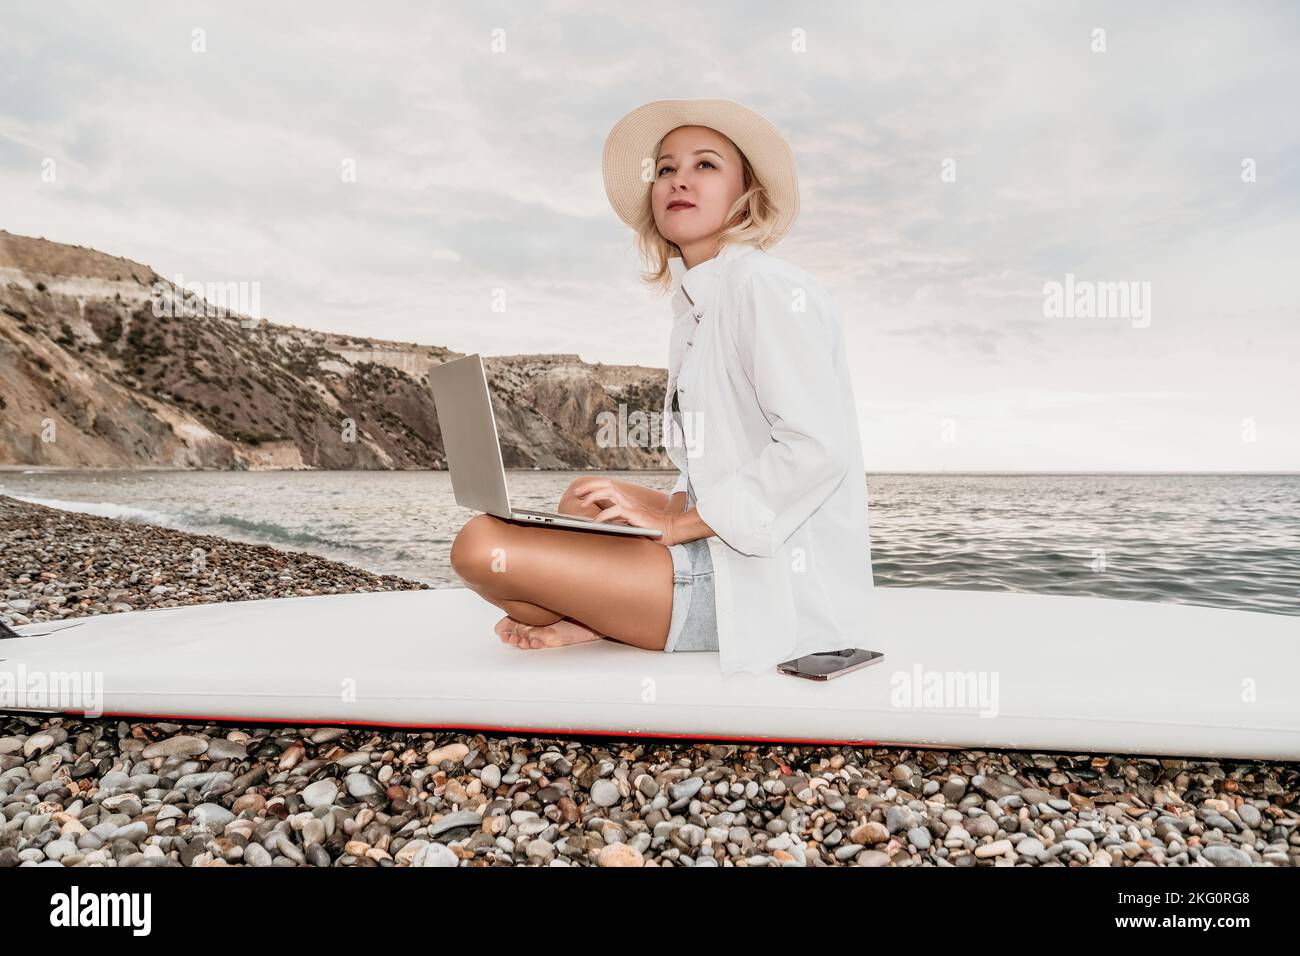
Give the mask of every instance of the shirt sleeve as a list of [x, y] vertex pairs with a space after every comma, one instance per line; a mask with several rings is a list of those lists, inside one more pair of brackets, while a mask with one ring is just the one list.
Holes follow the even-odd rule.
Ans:
[[670, 496], [677, 493], [686, 493], [688, 489], [688, 476], [685, 471], [681, 471], [677, 480], [670, 493]]
[[849, 444], [845, 439], [846, 417], [833, 357], [832, 314], [822, 314], [832, 307], [817, 290], [806, 289], [807, 311], [795, 311], [793, 304], [797, 284], [786, 276], [752, 272], [738, 292], [736, 346], [740, 362], [754, 389], [758, 403], [771, 426], [771, 440], [759, 455], [707, 490], [697, 488], [696, 510], [703, 521], [728, 545], [745, 554], [769, 557], [828, 499], [847, 473]]

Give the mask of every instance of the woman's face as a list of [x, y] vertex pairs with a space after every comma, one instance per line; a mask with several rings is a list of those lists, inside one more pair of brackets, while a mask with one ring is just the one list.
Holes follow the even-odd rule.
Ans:
[[672, 130], [662, 141], [656, 163], [656, 176], [651, 187], [651, 201], [656, 224], [661, 235], [682, 249], [688, 262], [712, 256], [714, 250], [703, 251], [723, 228], [728, 210], [744, 191], [742, 162], [737, 149], [725, 136], [713, 129], [699, 126], [683, 126]]

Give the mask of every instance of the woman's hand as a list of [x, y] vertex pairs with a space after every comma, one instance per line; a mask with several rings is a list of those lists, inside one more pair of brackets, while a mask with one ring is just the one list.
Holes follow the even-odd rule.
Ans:
[[647, 508], [627, 495], [609, 479], [596, 477], [579, 483], [573, 487], [574, 496], [584, 504], [593, 504], [604, 509], [592, 517], [598, 521], [613, 521], [635, 527], [657, 529], [663, 534], [654, 541], [667, 546], [679, 543], [675, 538], [674, 515]]

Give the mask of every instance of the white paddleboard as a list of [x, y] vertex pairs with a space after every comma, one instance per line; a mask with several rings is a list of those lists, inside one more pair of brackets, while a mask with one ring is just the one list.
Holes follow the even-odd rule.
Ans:
[[[524, 650], [502, 643], [491, 629], [504, 613], [465, 588], [452, 588], [205, 604], [98, 616], [17, 627], [21, 637], [0, 640], [0, 708], [155, 718], [462, 728], [537, 734], [604, 733], [693, 738], [1300, 760], [1300, 617], [1184, 605], [1003, 592], [877, 587], [878, 619], [857, 643], [885, 654], [881, 662], [823, 683], [772, 673], [722, 679], [715, 652], [663, 654], [607, 640], [553, 649]], [[46, 697], [35, 694], [44, 676]]]

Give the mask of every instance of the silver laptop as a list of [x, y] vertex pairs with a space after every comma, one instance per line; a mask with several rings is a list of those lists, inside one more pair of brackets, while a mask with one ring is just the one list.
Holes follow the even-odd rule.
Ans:
[[429, 374], [455, 499], [461, 506], [505, 519], [573, 529], [655, 537], [662, 537], [662, 531], [570, 515], [511, 507], [497, 430], [484, 368], [478, 353], [432, 367]]

